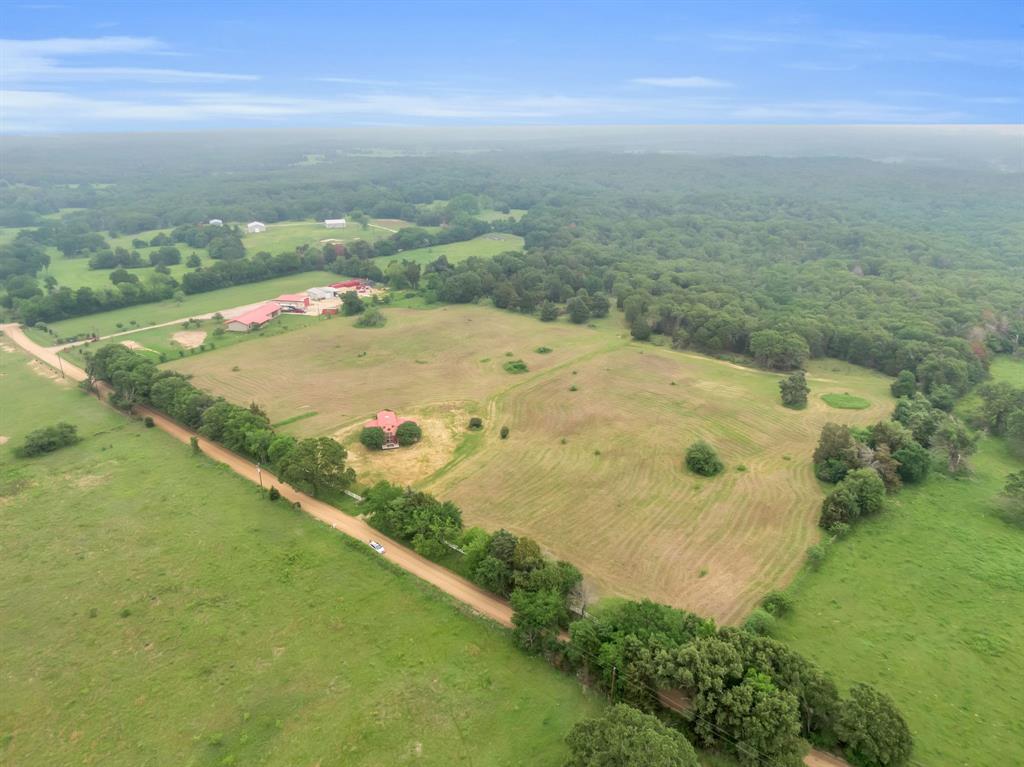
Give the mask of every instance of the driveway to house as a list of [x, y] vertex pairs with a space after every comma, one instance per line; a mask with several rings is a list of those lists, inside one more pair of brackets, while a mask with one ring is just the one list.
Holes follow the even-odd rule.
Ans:
[[[130, 335], [148, 330], [182, 324], [191, 319], [204, 320], [213, 318], [214, 315], [219, 313], [226, 321], [269, 302], [267, 300], [223, 310], [193, 315], [174, 320], [136, 328], [99, 337], [98, 341]], [[84, 344], [89, 343], [89, 339], [48, 347], [39, 347], [53, 350], [58, 352]]]

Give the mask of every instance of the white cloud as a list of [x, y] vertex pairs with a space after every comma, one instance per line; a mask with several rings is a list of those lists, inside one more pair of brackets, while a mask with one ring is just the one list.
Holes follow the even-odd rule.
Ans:
[[666, 88], [693, 89], [732, 87], [732, 83], [716, 79], [699, 76], [684, 76], [682, 77], [655, 77], [635, 78], [630, 81], [635, 84]]
[[600, 98], [525, 95], [516, 97], [482, 94], [447, 97], [381, 93], [374, 93], [334, 99], [266, 95], [219, 91], [185, 92], [160, 92], [158, 101], [148, 94], [111, 98], [87, 97], [54, 91], [9, 90], [0, 92], [0, 128], [3, 132], [22, 131], [29, 125], [35, 131], [52, 131], [92, 124], [127, 123], [197, 123], [229, 119], [243, 119], [264, 122], [278, 122], [299, 116], [322, 117], [372, 116], [410, 120], [539, 121], [570, 117], [629, 114], [636, 105]]
[[720, 32], [711, 35], [721, 50], [735, 51], [739, 50], [750, 51], [773, 47], [827, 49], [843, 58], [842, 64], [849, 63], [846, 59], [878, 61], [953, 62], [996, 67], [1021, 67], [1024, 63], [1024, 51], [1018, 39], [967, 39], [946, 37], [941, 35], [902, 33], [880, 33], [851, 30], [830, 30], [808, 29], [797, 33], [766, 33], [737, 30]]
[[5, 83], [34, 83], [64, 81], [107, 80], [137, 81], [150, 83], [192, 81], [227, 81], [260, 79], [254, 75], [162, 68], [127, 66], [86, 66], [68, 65], [67, 59], [85, 56], [101, 56], [174, 55], [174, 51], [158, 39], [149, 37], [107, 36], [94, 38], [56, 38], [28, 40], [0, 39], [0, 78]]

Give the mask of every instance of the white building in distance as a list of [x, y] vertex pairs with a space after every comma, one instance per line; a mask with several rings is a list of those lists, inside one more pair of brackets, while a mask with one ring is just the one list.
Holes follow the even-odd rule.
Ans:
[[221, 219], [214, 218], [209, 220], [208, 225], [213, 226], [221, 227], [224, 225]]
[[339, 219], [326, 219], [324, 222], [325, 227], [329, 229], [333, 229], [346, 228], [347, 224], [346, 219], [341, 218]]
[[250, 222], [247, 226], [247, 233], [261, 233], [266, 231], [266, 225], [261, 222], [256, 221]]

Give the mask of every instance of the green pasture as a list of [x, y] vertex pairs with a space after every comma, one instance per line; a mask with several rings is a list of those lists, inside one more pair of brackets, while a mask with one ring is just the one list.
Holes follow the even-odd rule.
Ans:
[[490, 233], [471, 240], [406, 251], [393, 256], [374, 259], [382, 270], [393, 260], [408, 260], [425, 265], [445, 254], [450, 263], [457, 263], [472, 257], [488, 258], [507, 251], [522, 251], [524, 239], [515, 235], [500, 233]]
[[848, 538], [834, 545], [819, 572], [804, 571], [790, 589], [796, 603], [793, 615], [779, 624], [778, 637], [831, 671], [843, 686], [859, 681], [869, 682], [893, 697], [907, 717], [916, 741], [915, 760], [920, 765], [1004, 765], [1024, 763], [1024, 690], [1018, 670], [1024, 668], [1024, 530], [1007, 525], [994, 512], [1006, 474], [1022, 468], [999, 439], [984, 439], [972, 463], [974, 474], [966, 479], [952, 479], [935, 472], [921, 487], [909, 487], [890, 499], [887, 512], [858, 524]]
[[[296, 510], [266, 501], [255, 487], [156, 429], [146, 429], [76, 390], [34, 374], [20, 352], [2, 354], [0, 433], [11, 440], [0, 448], [0, 641], [4, 654], [3, 693], [0, 697], [0, 763], [12, 765], [344, 765], [352, 767], [402, 764], [559, 767], [567, 756], [562, 738], [576, 721], [596, 711], [600, 703], [584, 694], [576, 681], [516, 649], [505, 631], [466, 613], [441, 593], [379, 560], [363, 543], [352, 542]], [[43, 458], [18, 459], [12, 451], [29, 430], [63, 419], [78, 426], [83, 442]]]

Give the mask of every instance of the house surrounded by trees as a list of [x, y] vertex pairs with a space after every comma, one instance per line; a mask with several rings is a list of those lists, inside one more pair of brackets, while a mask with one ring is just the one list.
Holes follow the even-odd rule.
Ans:
[[400, 447], [397, 434], [399, 426], [410, 421], [407, 419], [398, 417], [394, 411], [386, 410], [378, 411], [376, 418], [368, 421], [364, 423], [364, 428], [370, 429], [375, 428], [379, 428], [384, 434], [384, 442], [380, 449], [392, 449]]

